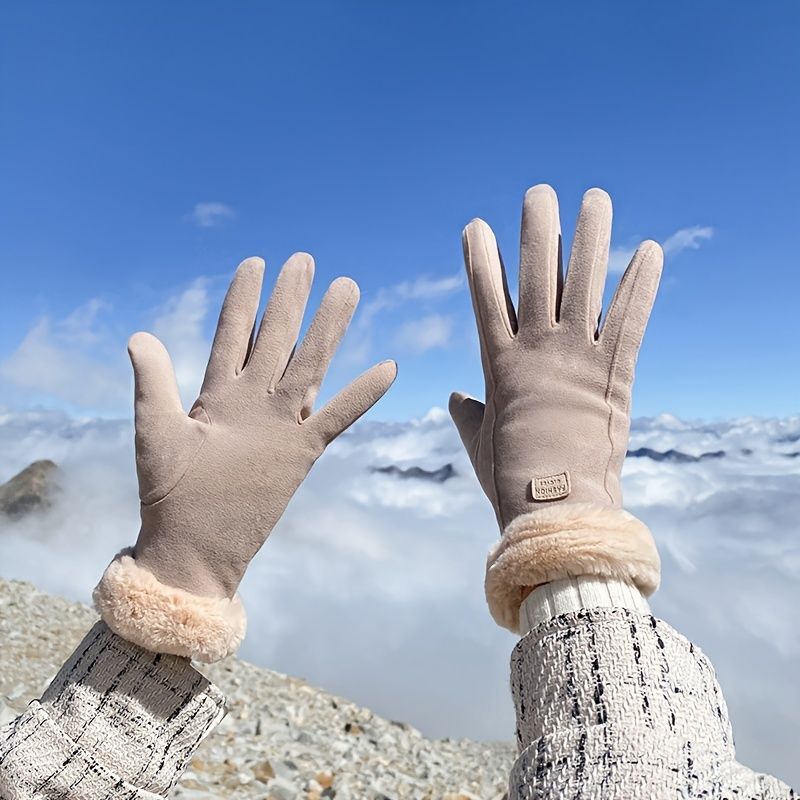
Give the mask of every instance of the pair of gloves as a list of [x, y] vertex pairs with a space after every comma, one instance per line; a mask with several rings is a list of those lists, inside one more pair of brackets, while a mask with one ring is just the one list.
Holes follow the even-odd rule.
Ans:
[[[360, 291], [352, 280], [340, 277], [330, 286], [301, 344], [295, 349], [315, 267], [311, 256], [298, 252], [283, 266], [259, 327], [255, 327], [264, 269], [263, 260], [252, 257], [240, 265], [224, 301], [201, 393], [188, 415], [182, 407], [169, 355], [151, 334], [135, 333], [128, 346], [135, 377], [136, 453], [142, 523], [137, 542], [113, 559], [93, 594], [96, 607], [111, 630], [146, 649], [214, 662], [234, 652], [245, 634], [246, 616], [236, 591], [248, 566], [275, 526], [292, 496], [326, 446], [378, 401], [396, 377], [396, 364], [389, 360], [372, 367], [317, 411], [313, 404], [331, 359], [355, 311]], [[658, 286], [663, 258], [660, 246], [647, 241], [637, 250], [600, 325], [611, 225], [611, 203], [607, 193], [594, 188], [584, 195], [566, 276], [562, 276], [560, 227], [556, 194], [548, 185], [529, 189], [523, 207], [518, 309], [511, 303], [499, 249], [491, 229], [481, 219], [469, 223], [463, 234], [464, 255], [478, 329], [486, 389], [485, 404], [455, 392], [449, 408], [480, 482], [495, 511], [502, 537], [489, 553], [485, 585], [490, 610], [499, 624], [517, 631], [520, 605], [532, 588], [563, 577], [590, 574], [627, 580], [648, 596], [659, 581], [659, 557], [647, 527], [622, 509], [620, 473], [628, 442], [630, 397], [637, 354]]]

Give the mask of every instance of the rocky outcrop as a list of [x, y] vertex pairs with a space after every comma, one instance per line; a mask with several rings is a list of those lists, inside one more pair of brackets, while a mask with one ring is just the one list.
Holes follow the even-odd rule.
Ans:
[[0, 513], [13, 519], [17, 519], [35, 511], [44, 510], [51, 506], [59, 490], [59, 480], [60, 468], [51, 460], [39, 460], [32, 463], [5, 483], [0, 486]]
[[[482, 743], [465, 740], [429, 740], [408, 724], [386, 720], [348, 701], [315, 688], [302, 681], [231, 658], [202, 670], [227, 696], [227, 715], [218, 728], [202, 743], [172, 797], [188, 800], [323, 800], [502, 800], [514, 753], [512, 743]], [[46, 595], [27, 583], [0, 581], [0, 729], [24, 710], [31, 699], [38, 697], [97, 617], [88, 607]]]

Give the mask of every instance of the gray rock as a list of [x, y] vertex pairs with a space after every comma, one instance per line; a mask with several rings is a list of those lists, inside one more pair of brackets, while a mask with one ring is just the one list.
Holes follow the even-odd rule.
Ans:
[[[214, 666], [197, 665], [226, 695], [228, 712], [222, 723], [203, 741], [172, 796], [186, 800], [294, 800], [300, 798], [359, 800], [382, 797], [391, 800], [430, 800], [453, 799], [502, 800], [515, 754], [514, 744], [428, 739], [408, 724], [388, 721], [348, 701], [315, 688], [302, 681], [231, 658]], [[0, 580], [0, 724], [0, 728], [22, 713], [30, 700], [40, 695], [60, 666], [94, 622], [97, 615], [87, 607], [46, 595], [29, 584]]]
[[32, 463], [22, 471], [0, 486], [0, 513], [12, 518], [17, 519], [39, 510], [44, 510], [50, 507], [59, 490], [59, 467], [51, 460], [40, 460]]

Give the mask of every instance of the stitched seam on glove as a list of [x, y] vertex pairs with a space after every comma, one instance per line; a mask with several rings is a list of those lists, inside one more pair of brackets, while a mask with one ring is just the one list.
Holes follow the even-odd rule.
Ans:
[[[497, 505], [497, 515], [501, 525], [505, 524], [496, 474], [496, 438], [494, 434], [496, 419], [495, 394], [496, 380], [492, 368], [493, 361], [487, 352], [485, 361], [491, 382], [491, 397], [487, 398], [487, 410], [490, 404], [492, 409], [491, 446], [491, 462], [492, 484]], [[481, 304], [476, 301], [475, 306], [482, 333], [482, 337], [485, 341], [487, 328], [483, 317]], [[481, 235], [481, 241], [488, 261], [488, 250], [486, 245], [485, 236]], [[509, 329], [512, 343], [514, 341], [513, 334]], [[493, 288], [496, 296], [496, 287], [493, 283]], [[469, 266], [472, 270], [471, 261], [468, 261]], [[487, 349], [487, 345], [483, 344], [484, 349]], [[499, 306], [499, 298], [496, 298]], [[505, 317], [503, 319], [505, 325]]]
[[[608, 487], [608, 480], [611, 463], [614, 457], [616, 449], [612, 431], [613, 430], [614, 408], [611, 402], [612, 387], [614, 382], [614, 377], [616, 373], [620, 348], [629, 319], [627, 312], [623, 318], [618, 330], [613, 350], [605, 399], [609, 408], [608, 435], [611, 446], [611, 451], [606, 466], [604, 478], [604, 488], [613, 504], [614, 499]], [[642, 275], [642, 270], [638, 269], [634, 277], [625, 311], [630, 303], [630, 298], [635, 297], [637, 285]], [[632, 385], [628, 387], [628, 406], [630, 406], [630, 396]]]
[[[140, 500], [141, 507], [154, 507], [159, 503], [167, 499], [170, 495], [181, 483], [196, 461], [199, 455], [209, 438], [207, 431], [202, 440], [190, 458], [187, 462], [185, 467], [172, 485], [167, 490], [164, 494], [157, 499], [148, 501]], [[210, 417], [205, 408], [199, 402], [194, 406], [202, 411], [208, 425], [212, 425]]]

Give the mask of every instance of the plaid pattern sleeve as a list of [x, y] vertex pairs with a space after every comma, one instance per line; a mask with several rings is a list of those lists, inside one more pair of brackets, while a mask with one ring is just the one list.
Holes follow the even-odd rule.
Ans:
[[784, 800], [797, 797], [789, 787], [772, 777], [755, 773], [736, 763], [728, 712], [712, 666], [703, 652], [665, 623], [649, 615], [622, 608], [599, 608], [564, 614], [539, 624], [515, 646], [511, 660], [512, 690], [517, 716], [517, 742], [521, 752], [510, 774], [509, 800], [580, 797], [584, 800], [610, 800], [618, 798], [759, 798], [763, 800]]
[[224, 715], [224, 699], [219, 690], [193, 669], [188, 659], [149, 652], [113, 634], [103, 622], [97, 623], [69, 658], [39, 701], [35, 702], [0, 735], [0, 799], [5, 800], [41, 800], [60, 797], [66, 800], [141, 800], [165, 797], [182, 773], [196, 748]]

